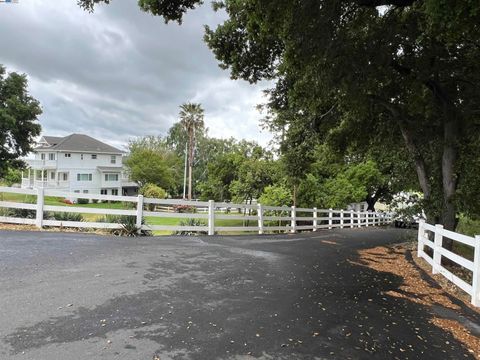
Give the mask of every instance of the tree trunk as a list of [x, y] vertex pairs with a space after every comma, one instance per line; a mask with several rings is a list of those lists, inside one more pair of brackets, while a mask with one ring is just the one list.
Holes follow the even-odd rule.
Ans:
[[400, 122], [400, 129], [407, 149], [413, 157], [416, 171], [420, 186], [424, 195], [424, 200], [430, 200], [431, 194], [431, 189], [429, 181], [426, 167], [425, 162], [416, 145], [411, 134], [411, 133], [403, 122]]
[[193, 163], [194, 151], [193, 132], [189, 130], [189, 165], [189, 175], [188, 173], [189, 178], [188, 183], [189, 181], [188, 192], [188, 200], [192, 200], [192, 191]]
[[367, 207], [367, 211], [370, 211], [375, 212], [375, 205], [377, 201], [376, 197], [372, 196], [367, 196], [366, 201], [368, 206]]
[[[455, 173], [455, 169], [458, 153], [457, 147], [458, 145], [458, 138], [460, 130], [460, 120], [454, 104], [450, 99], [449, 95], [441, 85], [437, 78], [429, 80], [424, 84], [431, 90], [433, 96], [441, 108], [444, 116], [443, 125], [443, 135], [444, 139], [443, 143], [442, 166], [443, 206], [441, 220], [445, 229], [454, 231], [456, 226], [456, 211], [455, 196], [457, 185], [457, 178]], [[450, 250], [452, 249], [453, 241], [444, 237], [443, 246]]]
[[387, 109], [392, 115], [392, 117], [398, 121], [399, 127], [407, 149], [413, 158], [417, 175], [418, 181], [424, 195], [424, 199], [427, 203], [431, 197], [431, 186], [428, 178], [428, 174], [424, 158], [423, 157], [415, 142], [412, 134], [408, 127], [403, 115], [398, 107], [379, 97], [374, 97], [374, 99]]
[[[455, 166], [457, 158], [457, 149], [456, 145], [458, 138], [459, 125], [458, 120], [455, 115], [449, 116], [447, 111], [444, 123], [444, 140], [442, 160], [442, 174], [443, 196], [442, 223], [445, 229], [455, 231], [456, 225], [456, 211], [455, 196], [457, 185], [457, 180], [455, 172]], [[449, 250], [452, 250], [453, 244], [452, 239], [444, 238], [442, 246]]]

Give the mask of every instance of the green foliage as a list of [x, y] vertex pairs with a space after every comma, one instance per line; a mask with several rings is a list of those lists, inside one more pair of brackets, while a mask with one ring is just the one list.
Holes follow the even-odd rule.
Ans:
[[[162, 16], [166, 22], [173, 21], [180, 23], [182, 22], [183, 15], [189, 10], [193, 9], [204, 2], [201, 0], [138, 0], [138, 4], [141, 10], [156, 16]], [[84, 9], [90, 12], [93, 12], [95, 5], [101, 3], [109, 4], [111, 0], [77, 0], [77, 4]]]
[[470, 218], [462, 214], [461, 216], [460, 214], [458, 225], [456, 231], [462, 234], [464, 234], [468, 236], [473, 236], [480, 235], [480, 220], [479, 218], [475, 219]]
[[[167, 196], [167, 194], [165, 190], [154, 184], [148, 183], [140, 189], [140, 193], [146, 197], [147, 198], [165, 199]], [[150, 211], [154, 211], [155, 207], [155, 204], [148, 204], [148, 207]]]
[[185, 103], [180, 106], [180, 111], [179, 115], [180, 119], [180, 123], [187, 135], [188, 141], [187, 151], [188, 155], [188, 199], [191, 200], [193, 192], [193, 172], [195, 152], [195, 148], [197, 140], [197, 133], [203, 134], [204, 128], [204, 111], [201, 106], [201, 104], [193, 103]]
[[1, 216], [19, 218], [31, 219], [35, 219], [36, 217], [36, 210], [24, 209], [4, 208], [0, 208], [0, 212]]
[[[195, 219], [189, 218], [191, 219], [186, 219], [182, 220], [179, 224], [179, 226], [192, 227], [194, 227], [207, 226], [206, 222], [200, 219]], [[182, 230], [178, 230], [180, 231], [175, 231], [175, 235], [189, 236], [196, 235], [205, 235], [208, 233], [205, 231], [200, 231]]]
[[265, 187], [261, 196], [259, 197], [258, 202], [263, 205], [272, 206], [290, 206], [292, 202], [292, 197], [291, 193], [289, 189], [282, 185], [270, 185]]
[[78, 198], [77, 200], [77, 204], [89, 204], [89, 199], [82, 198]]
[[21, 171], [17, 169], [11, 168], [7, 168], [3, 177], [3, 182], [9, 187], [15, 184], [21, 184], [22, 180]]
[[44, 216], [45, 219], [63, 221], [67, 221], [80, 222], [84, 221], [83, 215], [79, 213], [59, 212], [47, 212]]
[[181, 161], [167, 146], [163, 140], [153, 137], [145, 137], [130, 142], [129, 147], [130, 153], [125, 162], [130, 174], [131, 179], [139, 183], [141, 187], [149, 183], [154, 184], [164, 189], [175, 191], [177, 185], [180, 180], [182, 167]]
[[353, 203], [358, 202], [364, 200], [367, 194], [364, 188], [360, 187], [356, 187], [344, 174], [339, 174], [338, 176], [332, 179], [327, 180], [324, 186], [325, 192], [325, 205], [330, 208], [341, 209], [345, 208], [349, 203]]
[[[136, 216], [120, 215], [107, 215], [103, 218], [98, 221], [109, 223], [120, 224], [122, 228], [118, 229], [111, 229], [110, 231], [113, 235], [120, 236], [132, 237], [143, 236], [152, 236], [151, 231], [146, 230], [142, 230], [137, 226], [136, 221]], [[146, 224], [145, 223], [144, 219], [142, 219], [142, 225]]]
[[140, 189], [140, 193], [146, 197], [149, 198], [164, 199], [168, 196], [167, 195], [166, 191], [160, 187], [156, 185], [151, 183], [147, 183]]
[[5, 68], [0, 65], [0, 179], [10, 175], [6, 169], [13, 169], [22, 167], [23, 163], [19, 158], [27, 155], [32, 149], [35, 137], [39, 135], [41, 128], [38, 122], [38, 117], [42, 112], [39, 102], [29, 95], [27, 87], [27, 79], [26, 75], [21, 75], [14, 72], [7, 74]]

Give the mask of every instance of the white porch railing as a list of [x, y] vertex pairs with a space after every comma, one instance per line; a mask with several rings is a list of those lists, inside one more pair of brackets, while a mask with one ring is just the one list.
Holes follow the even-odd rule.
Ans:
[[[422, 220], [419, 222], [418, 239], [418, 246], [417, 255], [427, 261], [432, 267], [432, 274], [438, 273], [443, 275], [446, 279], [453, 283], [463, 290], [471, 296], [471, 303], [476, 306], [480, 306], [480, 236], [471, 237], [450, 231], [444, 229], [442, 225], [431, 225]], [[443, 238], [447, 238], [473, 248], [474, 256], [474, 260], [472, 261], [444, 248], [443, 243]], [[442, 264], [442, 257], [449, 259], [462, 267], [472, 272], [472, 282], [468, 283], [445, 268]], [[431, 249], [433, 255], [431, 258], [425, 251], [425, 246]]]
[[25, 160], [29, 168], [38, 170], [47, 169], [51, 169], [56, 168], [57, 164], [57, 160], [50, 160], [46, 159], [42, 160], [36, 159], [26, 159], [28, 160]]
[[21, 187], [25, 189], [49, 188], [53, 189], [58, 188], [67, 188], [69, 187], [69, 183], [68, 181], [46, 180], [39, 180], [31, 178], [22, 178], [22, 180]]
[[[84, 228], [120, 228], [122, 224], [97, 222], [77, 222], [50, 220], [44, 219], [44, 212], [63, 212], [106, 215], [118, 215], [135, 216], [138, 227], [144, 230], [182, 231], [207, 232], [209, 236], [221, 231], [248, 232], [257, 232], [261, 234], [273, 231], [287, 231], [293, 233], [300, 230], [311, 230], [339, 228], [352, 228], [385, 225], [391, 222], [391, 215], [384, 213], [350, 211], [326, 209], [264, 206], [260, 204], [240, 204], [178, 200], [174, 199], [159, 199], [145, 198], [141, 195], [136, 197], [72, 193], [44, 188], [32, 189], [24, 189], [0, 187], [0, 193], [12, 193], [32, 195], [36, 195], [36, 203], [30, 204], [4, 201], [0, 201], [0, 208], [11, 208], [35, 210], [35, 219], [26, 219], [11, 217], [0, 217], [0, 222], [9, 223], [34, 224], [38, 227], [47, 226], [56, 226]], [[51, 196], [71, 199], [79, 198], [102, 201], [119, 201], [132, 203], [133, 210], [126, 210], [72, 206], [57, 206], [45, 205], [45, 196]], [[142, 221], [145, 217], [151, 218], [202, 219], [206, 222], [199, 226], [165, 225], [142, 225]], [[165, 211], [150, 211], [143, 209], [151, 204], [169, 208], [181, 206], [191, 207], [195, 212], [184, 213]], [[218, 226], [217, 220], [244, 220], [244, 226]]]

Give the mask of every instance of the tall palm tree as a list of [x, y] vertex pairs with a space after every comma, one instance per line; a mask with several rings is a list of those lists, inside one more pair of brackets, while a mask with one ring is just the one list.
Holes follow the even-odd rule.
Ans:
[[187, 134], [188, 138], [188, 200], [192, 200], [192, 175], [193, 169], [194, 155], [196, 136], [196, 132], [203, 130], [204, 126], [204, 111], [201, 106], [201, 104], [195, 103], [185, 103], [180, 106], [180, 122]]

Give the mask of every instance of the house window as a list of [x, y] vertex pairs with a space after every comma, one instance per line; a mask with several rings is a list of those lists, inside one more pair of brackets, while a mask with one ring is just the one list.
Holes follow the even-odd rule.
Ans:
[[49, 160], [55, 160], [55, 153], [49, 153]]
[[111, 162], [110, 160], [111, 164], [116, 164], [116, 156], [114, 155], [111, 156]]
[[100, 194], [103, 195], [107, 195], [107, 189], [101, 189]]
[[71, 156], [71, 154], [70, 153], [66, 153], [64, 154], [65, 158], [70, 158]]
[[50, 175], [51, 180], [55, 180], [55, 172], [51, 172]]
[[89, 191], [87, 190], [83, 190], [84, 195], [85, 194], [88, 194]]
[[84, 160], [84, 154], [81, 154], [81, 160]]
[[105, 181], [118, 181], [119, 177], [119, 175], [117, 174], [105, 174]]
[[111, 195], [117, 196], [118, 194], [118, 189], [112, 189], [111, 191]]
[[41, 158], [41, 160], [45, 160], [45, 154], [42, 153], [40, 156]]
[[80, 190], [74, 190], [74, 193], [80, 193]]
[[63, 181], [68, 181], [68, 173], [63, 173], [62, 176]]
[[97, 159], [97, 154], [92, 154], [91, 157], [93, 159]]
[[77, 174], [77, 181], [92, 181], [92, 174]]

